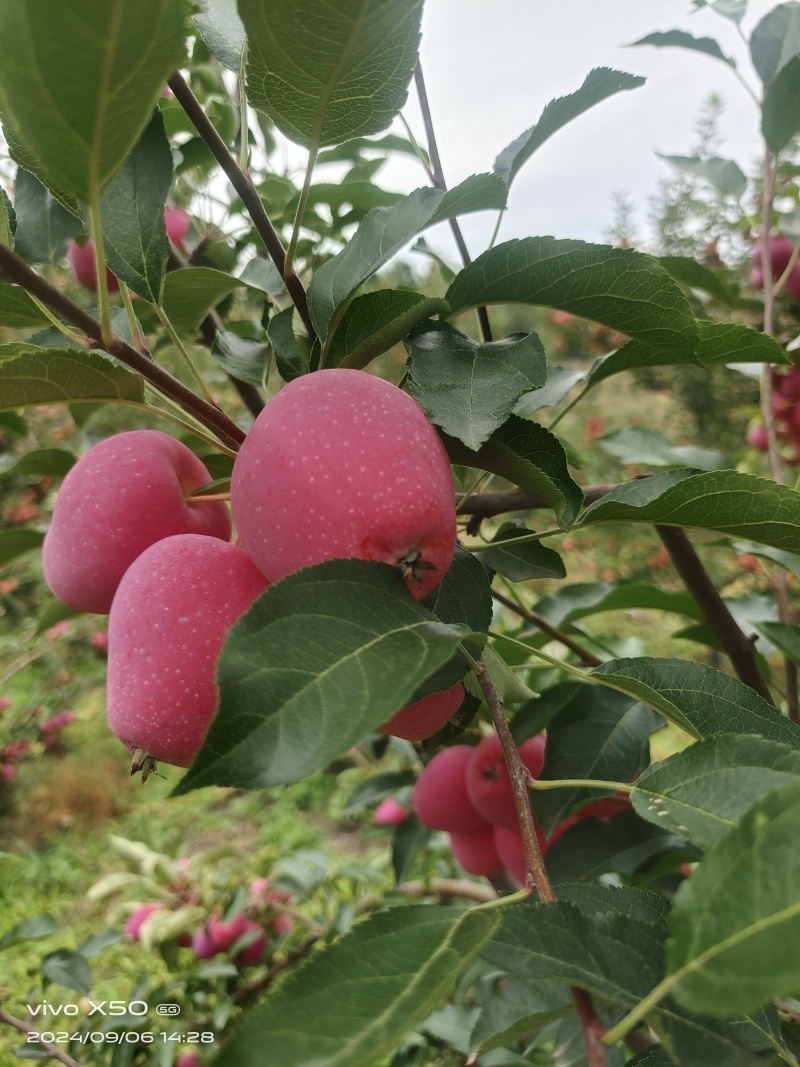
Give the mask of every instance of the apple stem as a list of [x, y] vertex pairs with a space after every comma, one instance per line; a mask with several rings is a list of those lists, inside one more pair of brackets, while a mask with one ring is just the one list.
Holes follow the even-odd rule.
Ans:
[[[477, 680], [485, 699], [500, 741], [511, 783], [523, 844], [528, 886], [535, 891], [542, 903], [553, 903], [556, 898], [546, 871], [538, 840], [528, 793], [529, 774], [520, 757], [494, 685], [483, 661], [479, 659]], [[571, 993], [583, 1033], [589, 1067], [607, 1067], [606, 1049], [603, 1040], [605, 1028], [594, 1007], [591, 997], [585, 990], [572, 986]]]

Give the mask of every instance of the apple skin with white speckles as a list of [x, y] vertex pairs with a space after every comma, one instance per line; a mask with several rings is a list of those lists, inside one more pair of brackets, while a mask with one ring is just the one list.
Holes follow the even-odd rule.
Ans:
[[54, 595], [74, 609], [103, 614], [109, 611], [117, 588], [127, 568], [150, 546], [163, 538], [184, 533], [203, 534], [229, 542], [231, 530], [229, 511], [223, 502], [209, 501], [188, 505], [184, 496], [212, 480], [210, 474], [198, 457], [179, 441], [159, 431], [140, 430], [117, 434], [95, 445], [69, 471], [60, 489], [43, 549], [44, 575]]
[[127, 570], [113, 603], [109, 619], [108, 720], [112, 731], [134, 755], [137, 748], [156, 760], [184, 767], [189, 767], [201, 745], [217, 709], [216, 665], [229, 627], [243, 615], [268, 584], [242, 548], [213, 537], [185, 533], [164, 539], [146, 550]]
[[310, 373], [287, 384], [258, 416], [235, 461], [231, 487], [231, 507], [241, 543], [269, 580], [274, 582], [301, 568], [333, 558], [361, 558], [402, 566], [413, 597], [421, 600], [445, 575], [453, 559], [456, 536], [455, 496], [449, 462], [444, 446], [419, 405], [402, 390], [364, 371], [336, 368]]

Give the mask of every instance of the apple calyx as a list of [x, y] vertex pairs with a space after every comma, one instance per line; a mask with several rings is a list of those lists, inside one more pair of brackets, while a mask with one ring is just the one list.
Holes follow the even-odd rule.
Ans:
[[162, 778], [157, 769], [157, 759], [144, 751], [144, 749], [137, 747], [133, 751], [130, 775], [133, 776], [141, 771], [142, 777], [142, 783], [146, 782], [151, 773]]
[[414, 581], [419, 583], [424, 582], [425, 572], [438, 569], [434, 563], [422, 559], [420, 550], [412, 550], [398, 561], [398, 566], [405, 581]]

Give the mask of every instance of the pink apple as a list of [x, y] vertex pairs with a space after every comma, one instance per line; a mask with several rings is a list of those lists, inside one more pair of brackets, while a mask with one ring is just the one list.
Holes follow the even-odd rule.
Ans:
[[[518, 820], [511, 782], [506, 766], [500, 741], [496, 734], [486, 736], [474, 749], [466, 773], [466, 787], [473, 807], [483, 815], [485, 819], [495, 824], [511, 828], [517, 827]], [[545, 737], [540, 734], [524, 742], [519, 747], [519, 756], [533, 778], [538, 778], [544, 764]]]
[[114, 594], [125, 571], [144, 550], [163, 538], [182, 533], [204, 534], [227, 541], [230, 537], [230, 517], [224, 502], [187, 503], [186, 499], [193, 490], [212, 480], [204, 464], [182, 443], [160, 431], [138, 430], [115, 435], [95, 445], [76, 463], [65, 478], [57, 498], [52, 520], [43, 548], [44, 575], [53, 593], [63, 602], [79, 610], [101, 613], [109, 612]]
[[191, 946], [196, 958], [201, 961], [209, 959], [218, 954], [221, 950], [220, 948], [204, 928], [198, 928], [192, 936]]
[[[69, 242], [67, 252], [67, 257], [75, 277], [79, 284], [88, 289], [97, 291], [97, 277], [93, 242], [88, 238], [82, 247], [74, 239]], [[119, 291], [119, 283], [117, 277], [106, 267], [106, 279], [108, 291], [112, 293]]]
[[[514, 829], [498, 825], [493, 828], [495, 846], [504, 866], [520, 884], [526, 885], [526, 867], [522, 837], [518, 828]], [[537, 826], [536, 831], [538, 844], [543, 856], [546, 852], [548, 845], [541, 831]]]
[[768, 449], [768, 440], [766, 428], [763, 426], [755, 426], [749, 430], [747, 437], [748, 444], [752, 447], [765, 453]]
[[109, 619], [108, 716], [110, 727], [142, 767], [143, 756], [149, 757], [148, 771], [155, 759], [186, 768], [193, 761], [216, 711], [218, 695], [215, 679], [216, 665], [228, 628], [246, 611], [268, 583], [242, 549], [214, 537], [186, 534], [163, 539], [145, 551], [129, 568], [119, 586]]
[[485, 827], [488, 821], [472, 805], [466, 789], [465, 773], [474, 749], [465, 745], [453, 745], [436, 754], [424, 768], [414, 787], [414, 804], [419, 820], [428, 828], [460, 833], [471, 833]]
[[186, 249], [184, 243], [191, 221], [191, 217], [185, 208], [179, 207], [166, 207], [165, 212], [165, 221], [167, 233], [170, 242], [176, 246], [182, 254], [186, 254]]
[[[175, 1062], [175, 1067], [203, 1067], [203, 1062], [199, 1056], [193, 1052], [188, 1052], [179, 1056]], [[163, 90], [161, 95], [164, 95]]]
[[389, 826], [398, 825], [406, 819], [409, 813], [408, 809], [399, 804], [393, 797], [386, 797], [376, 809], [374, 815], [374, 823], [379, 826]]
[[254, 940], [237, 954], [234, 959], [239, 967], [254, 966], [262, 962], [267, 945], [267, 936], [260, 924], [252, 920], [246, 920], [246, 926], [242, 933], [258, 933]]
[[248, 928], [249, 920], [244, 912], [238, 912], [229, 922], [225, 922], [219, 914], [214, 914], [210, 917], [207, 928], [209, 936], [221, 950], [227, 950]]
[[125, 931], [133, 940], [140, 941], [140, 928], [149, 916], [155, 912], [164, 908], [163, 903], [153, 902], [139, 904], [131, 914], [126, 924]]
[[500, 874], [506, 866], [498, 854], [494, 839], [493, 827], [488, 826], [471, 833], [449, 833], [450, 843], [454, 857], [463, 869], [471, 874], [490, 877]]
[[412, 741], [420, 741], [430, 737], [445, 725], [462, 704], [464, 697], [464, 686], [460, 682], [446, 691], [432, 694], [402, 708], [389, 720], [378, 728], [379, 732]]
[[258, 416], [235, 461], [231, 489], [231, 505], [242, 545], [271, 582], [302, 568], [332, 558], [357, 558], [387, 562], [400, 568], [415, 598], [422, 599], [445, 575], [454, 556], [456, 523], [453, 485], [448, 458], [440, 439], [417, 403], [400, 389], [362, 370], [328, 369], [299, 377], [284, 387]]

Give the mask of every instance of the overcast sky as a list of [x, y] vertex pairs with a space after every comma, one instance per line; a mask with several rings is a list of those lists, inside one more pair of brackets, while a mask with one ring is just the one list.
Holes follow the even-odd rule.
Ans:
[[[746, 48], [733, 23], [706, 10], [695, 13], [690, 0], [427, 0], [423, 21], [422, 60], [446, 178], [451, 185], [476, 172], [491, 170], [495, 156], [512, 140], [537, 121], [545, 105], [555, 97], [575, 91], [592, 68], [603, 65], [647, 77], [645, 86], [607, 99], [554, 135], [529, 161], [516, 178], [499, 240], [540, 234], [600, 241], [613, 220], [612, 192], [626, 189], [637, 206], [636, 221], [641, 234], [647, 230], [647, 199], [654, 192], [658, 178], [674, 173], [655, 153], [689, 155], [700, 108], [712, 92], [719, 93], [727, 106], [720, 125], [724, 141], [719, 151], [749, 170], [758, 156], [758, 110], [728, 66], [703, 54], [670, 48], [624, 47], [648, 33], [680, 27], [696, 36], [716, 36], [724, 52], [735, 57], [741, 73], [754, 88], [758, 85]], [[382, 185], [407, 192], [423, 183], [415, 161], [392, 161], [381, 173]], [[464, 230], [474, 255], [485, 249], [496, 219], [485, 214], [464, 219]], [[751, 0], [743, 26], [745, 35], [774, 4], [774, 0]], [[405, 115], [422, 140], [422, 127], [412, 84]], [[446, 249], [449, 237], [440, 227], [435, 245]]]

